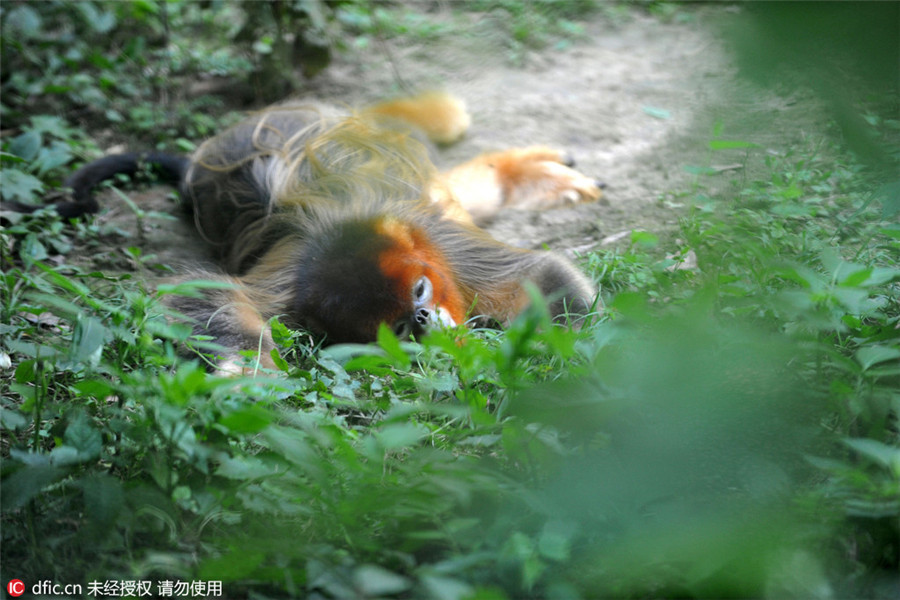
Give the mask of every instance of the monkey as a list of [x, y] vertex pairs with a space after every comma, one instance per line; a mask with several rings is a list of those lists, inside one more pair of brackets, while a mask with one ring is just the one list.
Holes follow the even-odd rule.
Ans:
[[419, 337], [434, 327], [509, 323], [529, 305], [528, 281], [546, 298], [553, 317], [559, 321], [583, 318], [595, 309], [597, 293], [591, 282], [567, 259], [555, 253], [514, 248], [493, 238], [475, 224], [509, 207], [543, 208], [600, 198], [598, 182], [574, 170], [563, 152], [540, 146], [485, 154], [441, 174], [430, 159], [428, 143], [449, 144], [464, 136], [471, 119], [462, 100], [441, 92], [384, 102], [354, 112], [325, 104], [285, 103], [258, 112], [201, 144], [190, 158], [156, 152], [117, 154], [85, 165], [66, 180], [73, 201], [56, 203], [58, 213], [71, 218], [99, 210], [92, 191], [99, 183], [120, 173], [134, 173], [142, 162], [150, 164], [163, 179], [177, 184], [183, 205], [224, 270], [220, 273], [196, 272], [188, 276], [227, 283], [198, 297], [176, 296], [170, 306], [195, 323], [195, 331], [211, 337], [230, 353], [218, 360], [222, 371], [240, 370], [241, 350], [257, 350], [259, 366], [274, 368], [270, 353], [275, 347], [268, 324], [272, 318], [323, 337], [326, 343], [363, 343], [375, 340], [382, 322], [402, 338]]

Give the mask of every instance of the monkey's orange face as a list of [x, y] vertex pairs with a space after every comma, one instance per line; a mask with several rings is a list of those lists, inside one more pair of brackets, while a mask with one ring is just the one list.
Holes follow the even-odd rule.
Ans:
[[463, 322], [465, 315], [465, 305], [451, 272], [442, 254], [421, 230], [393, 218], [384, 218], [376, 223], [375, 230], [390, 241], [390, 245], [378, 255], [378, 270], [392, 282], [395, 294], [401, 299], [406, 295], [407, 301], [402, 311], [391, 320], [385, 320], [399, 337], [407, 337], [412, 333], [417, 334], [431, 326], [452, 326]]
[[388, 324], [399, 337], [420, 335], [432, 326], [452, 326], [465, 320], [465, 303], [452, 274], [442, 254], [421, 230], [391, 217], [344, 224], [321, 243], [309, 249], [309, 255], [299, 268], [297, 294], [293, 306], [303, 325], [326, 335], [330, 343], [374, 341], [381, 323]]

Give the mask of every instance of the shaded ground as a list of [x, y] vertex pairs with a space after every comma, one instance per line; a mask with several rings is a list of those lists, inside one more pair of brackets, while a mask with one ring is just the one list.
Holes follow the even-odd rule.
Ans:
[[[448, 167], [483, 152], [514, 146], [545, 144], [565, 149], [576, 158], [578, 169], [607, 183], [606, 197], [600, 203], [542, 212], [508, 212], [488, 228], [496, 237], [514, 245], [584, 251], [610, 242], [610, 236], [638, 228], [663, 233], [673, 230], [682, 204], [673, 194], [690, 189], [695, 177], [684, 169], [689, 165], [722, 166], [721, 174], [703, 180], [705, 186], [728, 186], [767, 152], [774, 152], [823, 122], [811, 101], [783, 100], [738, 80], [725, 46], [716, 38], [716, 23], [735, 15], [727, 7], [705, 7], [671, 23], [635, 12], [617, 20], [601, 15], [584, 24], [585, 36], [566, 49], [553, 48], [527, 54], [514, 66], [502, 38], [491, 34], [492, 15], [469, 16], [471, 34], [406, 45], [374, 44], [370, 51], [340, 57], [296, 96], [358, 105], [413, 90], [444, 88], [466, 99], [474, 122], [465, 140], [440, 152], [439, 163]], [[161, 262], [176, 265], [194, 259], [199, 248], [188, 224], [150, 219], [141, 245], [145, 254], [158, 253]], [[725, 137], [745, 136], [762, 146], [752, 157], [743, 151], [710, 155], [707, 145], [720, 118]], [[173, 204], [163, 187], [131, 194], [133, 199], [148, 210], [171, 211]], [[135, 229], [129, 209], [119, 206], [103, 217], [124, 229]]]

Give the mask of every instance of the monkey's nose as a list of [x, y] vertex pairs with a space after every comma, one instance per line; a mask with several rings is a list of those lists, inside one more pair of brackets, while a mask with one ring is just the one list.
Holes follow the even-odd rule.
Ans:
[[415, 316], [416, 323], [426, 327], [440, 327], [444, 328], [451, 327], [455, 327], [457, 324], [447, 311], [438, 306], [431, 308], [420, 308], [416, 311]]

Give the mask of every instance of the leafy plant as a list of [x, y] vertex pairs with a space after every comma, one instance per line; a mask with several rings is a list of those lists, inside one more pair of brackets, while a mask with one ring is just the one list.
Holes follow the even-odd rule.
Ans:
[[[688, 205], [677, 231], [633, 231], [623, 248], [585, 254], [583, 264], [603, 289], [604, 311], [576, 331], [551, 322], [540, 300], [505, 331], [452, 329], [404, 342], [383, 327], [376, 344], [323, 347], [306, 333], [273, 321], [277, 372], [225, 378], [211, 372], [204, 358], [216, 348], [172, 315], [164, 299], [212, 284], [199, 281], [150, 286], [130, 273], [111, 275], [74, 267], [71, 248], [103, 249], [102, 228], [92, 221], [66, 225], [50, 211], [4, 216], [0, 244], [0, 406], [3, 564], [21, 578], [75, 583], [174, 578], [222, 581], [227, 597], [428, 597], [451, 598], [877, 595], [868, 582], [896, 576], [898, 561], [898, 383], [900, 379], [900, 232], [896, 224], [896, 182], [847, 154], [831, 140], [811, 136], [778, 154], [766, 154], [750, 139], [725, 138], [717, 126], [707, 147], [710, 156], [760, 164], [725, 187], [706, 183], [730, 175], [703, 165], [692, 168], [697, 185], [676, 195]], [[70, 163], [95, 151], [82, 117], [129, 123], [133, 132], [170, 139], [215, 128], [216, 101], [172, 102], [170, 75], [195, 72], [231, 77], [254, 69], [255, 59], [226, 52], [207, 53], [199, 32], [208, 26], [230, 41], [242, 30], [240, 5], [179, 2], [92, 3], [3, 6], [4, 80], [3, 199], [31, 203], [58, 186]], [[327, 4], [326, 30], [338, 23], [359, 36], [432, 36], [445, 32], [408, 6]], [[573, 16], [580, 4], [489, 2], [474, 8], [509, 15], [510, 38], [527, 45]], [[895, 157], [896, 121], [872, 114], [867, 121]], [[321, 5], [292, 5], [283, 27]], [[129, 255], [134, 264], [149, 263], [137, 240]], [[244, 41], [266, 51], [260, 29]]]

